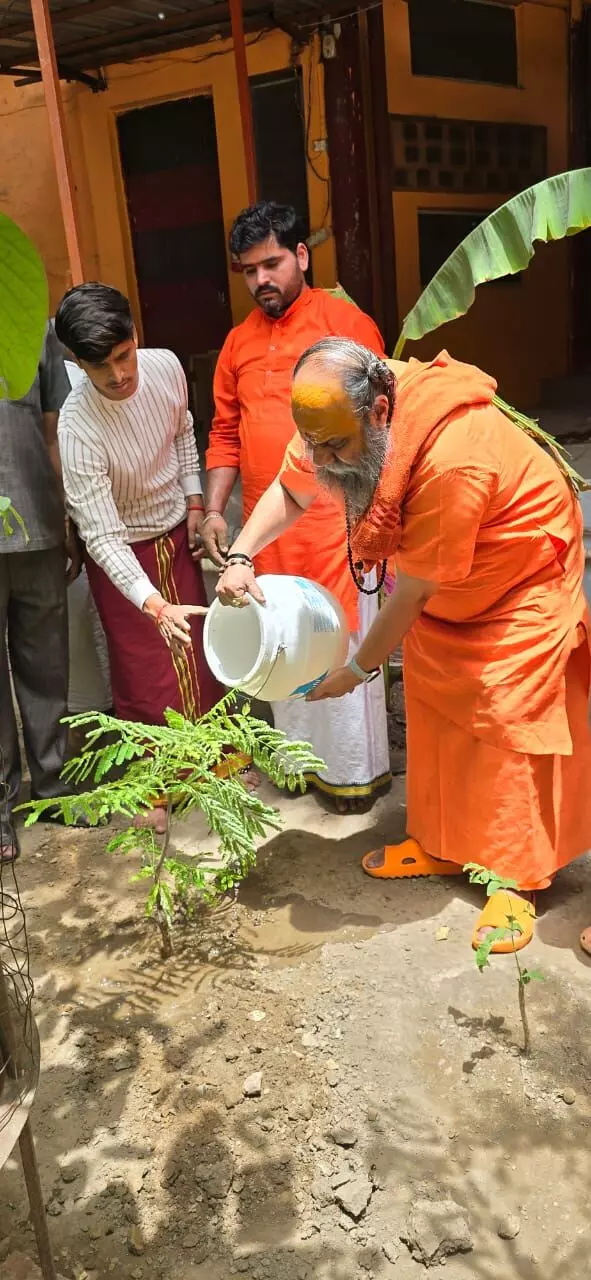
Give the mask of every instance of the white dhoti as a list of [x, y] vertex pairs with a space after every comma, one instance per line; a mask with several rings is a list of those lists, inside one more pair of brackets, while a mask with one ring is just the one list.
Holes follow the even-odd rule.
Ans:
[[90, 590], [86, 570], [84, 569], [68, 590], [69, 651], [70, 657], [69, 677], [68, 710], [70, 714], [78, 714], [93, 710], [106, 712], [112, 705], [109, 665], [106, 640]]
[[[325, 763], [326, 768], [317, 774], [306, 775], [310, 784], [331, 795], [355, 798], [369, 796], [388, 784], [391, 779], [384, 680], [381, 672], [380, 677], [368, 684], [362, 684], [351, 693], [341, 698], [309, 703], [302, 699], [271, 704], [276, 728], [283, 731], [289, 740], [309, 742], [316, 753]], [[359, 632], [351, 634], [349, 659], [356, 653], [378, 611], [378, 597], [359, 594]]]

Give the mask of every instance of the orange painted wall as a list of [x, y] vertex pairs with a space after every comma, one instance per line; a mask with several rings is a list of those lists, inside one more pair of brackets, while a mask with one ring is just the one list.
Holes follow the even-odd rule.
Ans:
[[[81, 228], [83, 256], [87, 278], [100, 278], [127, 291], [139, 316], [133, 259], [117, 144], [116, 119], [120, 111], [201, 92], [213, 94], [225, 230], [248, 200], [231, 42], [211, 44], [107, 69], [108, 91], [94, 95], [81, 86], [62, 86]], [[523, 2], [517, 9], [521, 88], [514, 89], [411, 76], [407, 0], [384, 0], [389, 110], [398, 113], [542, 124], [548, 129], [549, 172], [559, 172], [567, 167], [568, 97], [568, 0], [552, 0], [552, 4]], [[568, 353], [568, 251], [564, 244], [542, 249], [519, 285], [481, 289], [469, 315], [406, 349], [408, 354], [428, 355], [445, 344], [459, 357], [479, 362], [495, 374], [506, 397], [528, 407], [536, 403], [541, 377], [566, 373]], [[53, 306], [68, 283], [67, 259], [42, 89], [38, 86], [16, 89], [7, 80], [0, 82], [0, 208], [15, 218], [37, 243], [47, 266]], [[399, 312], [404, 317], [420, 293], [417, 226], [417, 209], [432, 207], [491, 207], [492, 198], [405, 192], [393, 196]], [[248, 47], [248, 66], [252, 76], [290, 65], [290, 40], [275, 30]], [[311, 83], [310, 140], [324, 137], [323, 73], [316, 46], [301, 56], [305, 86]], [[316, 283], [327, 286], [335, 284], [335, 246], [331, 238], [313, 251]], [[325, 219], [326, 185], [308, 169], [312, 229], [318, 229]], [[239, 274], [228, 274], [233, 321], [242, 320], [251, 303]], [[315, 167], [326, 177], [329, 159], [324, 153], [314, 155]], [[499, 193], [497, 204], [511, 193]]]
[[[224, 221], [227, 233], [236, 214], [248, 203], [239, 114], [231, 41], [210, 44], [107, 69], [108, 91], [95, 95], [82, 86], [62, 85], [69, 145], [71, 152], [86, 278], [99, 278], [127, 291], [139, 311], [127, 213], [118, 153], [116, 115], [129, 109], [199, 93], [213, 94]], [[48, 271], [53, 308], [69, 282], [67, 258], [42, 87], [33, 86], [16, 89], [9, 80], [0, 82], [0, 209], [16, 219], [38, 245]], [[257, 75], [281, 69], [290, 64], [290, 41], [285, 34], [275, 30], [248, 47], [249, 74]], [[323, 75], [315, 47], [311, 56], [307, 50], [300, 59], [306, 88], [310, 87], [309, 140], [325, 136], [323, 109]], [[331, 238], [312, 251], [316, 283], [332, 287], [335, 282], [335, 255]], [[309, 169], [309, 200], [312, 230], [323, 226], [326, 210], [326, 184]], [[231, 307], [234, 321], [242, 320], [250, 307], [249, 296], [239, 275], [229, 273]], [[326, 154], [314, 155], [314, 165], [319, 174], [329, 176]]]
[[[60, 292], [67, 273], [67, 258], [43, 92], [39, 85], [16, 90], [11, 81], [3, 78], [0, 82], [0, 210], [14, 218], [35, 243], [44, 260], [53, 299]], [[71, 105], [66, 92], [67, 106]]]
[[[388, 0], [384, 3], [389, 110], [396, 113], [543, 125], [547, 128], [549, 174], [563, 172], [568, 166], [568, 3], [556, 0], [552, 4], [524, 3], [516, 9], [520, 88], [507, 88], [411, 75], [408, 5], [402, 0]], [[471, 312], [417, 343], [409, 343], [404, 354], [428, 357], [445, 345], [455, 356], [484, 365], [498, 380], [501, 394], [526, 408], [536, 405], [541, 377], [560, 376], [568, 370], [569, 275], [567, 246], [560, 244], [541, 249], [518, 285], [497, 285], [479, 290]], [[404, 318], [420, 294], [417, 211], [430, 208], [491, 209], [514, 193], [480, 196], [397, 191], [393, 196], [399, 313]]]
[[[238, 99], [230, 42], [205, 47], [217, 56], [204, 57], [205, 49], [192, 49], [144, 62], [108, 68], [109, 91], [98, 95], [78, 94], [78, 115], [96, 237], [96, 249], [101, 279], [128, 291], [137, 304], [135, 277], [117, 142], [116, 115], [130, 109], [196, 93], [212, 93], [215, 113], [221, 190], [226, 233], [237, 213], [248, 203], [247, 182], [243, 156]], [[250, 75], [262, 74], [289, 66], [290, 41], [282, 32], [274, 31], [248, 47], [248, 65]], [[324, 135], [323, 114], [322, 71], [315, 56], [312, 71], [310, 138]], [[314, 250], [314, 272], [318, 284], [334, 284], [335, 258], [331, 239]], [[326, 186], [309, 170], [309, 196], [312, 230], [320, 228], [325, 208]], [[235, 323], [247, 314], [251, 301], [240, 275], [229, 273], [231, 310]], [[304, 81], [309, 84], [308, 52], [303, 57]], [[326, 172], [326, 157], [315, 157], [315, 167]], [[89, 243], [93, 234], [88, 230]]]

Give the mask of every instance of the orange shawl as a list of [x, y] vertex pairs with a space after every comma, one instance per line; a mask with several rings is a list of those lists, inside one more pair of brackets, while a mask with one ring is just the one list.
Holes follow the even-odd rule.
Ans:
[[351, 534], [351, 548], [353, 559], [370, 566], [395, 554], [401, 537], [402, 508], [412, 470], [424, 448], [435, 441], [451, 417], [463, 409], [491, 403], [497, 389], [494, 379], [476, 367], [456, 361], [444, 350], [428, 365], [412, 358], [398, 381], [387, 456], [371, 505], [354, 527]]

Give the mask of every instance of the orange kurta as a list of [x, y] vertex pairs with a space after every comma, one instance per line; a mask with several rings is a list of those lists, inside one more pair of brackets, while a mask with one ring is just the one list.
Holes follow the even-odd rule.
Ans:
[[[291, 410], [291, 384], [294, 366], [305, 349], [325, 336], [346, 336], [383, 355], [383, 342], [375, 323], [357, 307], [322, 290], [306, 289], [282, 317], [273, 320], [257, 308], [229, 334], [218, 359], [214, 382], [215, 412], [207, 455], [207, 470], [224, 466], [239, 467], [242, 479], [244, 512], [246, 519], [279, 471], [286, 448], [295, 431]], [[309, 577], [331, 590], [344, 605], [351, 630], [358, 629], [357, 592], [349, 572], [346, 555], [346, 537], [343, 511], [329, 494], [322, 492], [313, 506], [294, 527], [256, 557], [257, 573], [278, 573]]]
[[[439, 585], [407, 637], [404, 648], [408, 730], [407, 830], [432, 855], [455, 862], [477, 861], [515, 879], [523, 889], [547, 886], [555, 871], [591, 846], [591, 739], [588, 726], [589, 670], [588, 614], [582, 588], [584, 560], [581, 508], [553, 460], [487, 400], [485, 374], [480, 404], [477, 393], [479, 371], [459, 367], [442, 356], [432, 384], [435, 396], [453, 375], [475, 385], [476, 393], [435, 425], [414, 456], [405, 485], [394, 562], [398, 571]], [[415, 361], [400, 375], [392, 428], [392, 458], [406, 447], [395, 436], [412, 401], [404, 389], [422, 368]], [[286, 455], [283, 477], [288, 488], [310, 486], [310, 472], [298, 443]], [[375, 546], [379, 548], [379, 523], [374, 520]]]

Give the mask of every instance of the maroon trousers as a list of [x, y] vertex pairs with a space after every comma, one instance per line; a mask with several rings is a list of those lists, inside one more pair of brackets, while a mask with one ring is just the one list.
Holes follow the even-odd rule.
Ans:
[[[192, 644], [179, 653], [169, 650], [153, 620], [143, 613], [124, 596], [95, 562], [87, 555], [86, 564], [90, 585], [106, 636], [109, 654], [114, 708], [119, 718], [151, 724], [163, 723], [164, 711], [169, 708], [179, 711], [188, 719], [195, 720], [209, 710], [219, 699], [223, 692], [206, 663], [203, 654], [203, 617], [191, 617]], [[186, 521], [168, 533], [157, 538], [134, 543], [132, 549], [144, 570], [164, 598], [174, 604], [207, 604], [201, 568], [193, 560], [188, 546]]]

